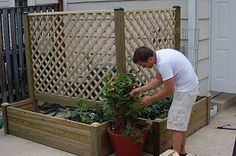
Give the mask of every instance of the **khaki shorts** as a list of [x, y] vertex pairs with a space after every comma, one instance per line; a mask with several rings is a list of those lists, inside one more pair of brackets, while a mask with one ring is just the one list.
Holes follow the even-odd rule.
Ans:
[[167, 129], [181, 131], [187, 131], [187, 129], [191, 113], [194, 102], [195, 103], [197, 95], [199, 94], [199, 88], [197, 85], [192, 91], [186, 92], [175, 92], [174, 95], [172, 103], [168, 113], [167, 125]]

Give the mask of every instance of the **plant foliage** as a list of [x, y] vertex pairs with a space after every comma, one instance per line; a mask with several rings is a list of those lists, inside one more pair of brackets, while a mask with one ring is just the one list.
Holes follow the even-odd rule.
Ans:
[[152, 104], [146, 107], [145, 107], [140, 116], [140, 117], [148, 119], [153, 119], [151, 120], [158, 118], [162, 118], [162, 119], [167, 117], [169, 109], [171, 105], [172, 101], [172, 97], [167, 97], [167, 98], [153, 102]]
[[83, 96], [84, 95], [79, 95], [77, 98], [76, 102], [76, 106], [77, 106], [75, 109], [71, 109], [67, 108], [65, 112], [64, 118], [75, 121], [78, 121], [84, 123], [90, 124], [95, 122], [99, 122], [100, 123], [104, 121], [103, 118], [102, 112], [102, 108], [100, 104], [94, 102], [90, 102], [86, 100]]
[[142, 136], [143, 132], [148, 130], [145, 126], [143, 127], [139, 127], [141, 126], [136, 124], [136, 121], [139, 115], [141, 115], [143, 108], [141, 105], [141, 97], [139, 96], [135, 96], [137, 97], [130, 96], [130, 92], [138, 85], [138, 81], [135, 78], [131, 73], [119, 73], [112, 81], [110, 77], [105, 80], [106, 85], [105, 85], [103, 94], [104, 94], [102, 99], [104, 116], [105, 120], [109, 120], [111, 129], [113, 132], [126, 135], [132, 135], [138, 142], [142, 142], [144, 138]]

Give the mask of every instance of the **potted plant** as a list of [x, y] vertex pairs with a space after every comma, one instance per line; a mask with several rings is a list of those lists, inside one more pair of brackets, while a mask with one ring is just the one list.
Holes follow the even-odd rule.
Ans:
[[138, 85], [138, 83], [134, 76], [130, 73], [119, 73], [112, 81], [110, 77], [105, 80], [105, 86], [103, 92], [103, 96], [102, 100], [104, 116], [105, 120], [109, 121], [108, 133], [115, 151], [116, 156], [125, 156], [123, 155], [137, 156], [142, 155], [143, 150], [143, 146], [147, 136], [147, 134], [150, 130], [150, 125], [142, 125], [138, 124], [138, 117], [142, 112], [143, 109], [141, 105], [141, 96], [134, 97], [130, 96], [130, 93], [133, 88]]

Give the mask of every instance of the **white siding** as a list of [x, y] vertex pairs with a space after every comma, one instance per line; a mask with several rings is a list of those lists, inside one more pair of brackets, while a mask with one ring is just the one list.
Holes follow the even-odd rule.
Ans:
[[200, 30], [199, 35], [199, 39], [200, 41], [205, 39], [209, 39], [210, 34], [209, 29], [209, 19], [198, 19], [197, 28], [201, 29]]
[[203, 59], [209, 59], [209, 39], [204, 40], [200, 41], [199, 42], [199, 48], [198, 53], [199, 51], [198, 60], [201, 61]]
[[201, 59], [203, 60], [199, 61], [198, 68], [198, 76], [199, 80], [200, 80], [204, 79], [208, 77], [209, 70], [210, 69], [205, 67], [207, 67], [209, 63], [209, 59], [208, 58], [206, 59]]
[[210, 10], [209, 12], [210, 1], [208, 0], [198, 0], [197, 3], [197, 8], [198, 12], [197, 10], [197, 16], [199, 19], [204, 18], [210, 18]]
[[9, 1], [7, 0], [0, 0], [0, 6], [1, 8], [8, 7], [9, 7]]
[[58, 1], [56, 0], [36, 0], [36, 5], [45, 4], [58, 3]]
[[187, 18], [187, 5], [186, 0], [146, 0], [145, 2], [143, 1], [138, 1], [130, 0], [132, 1], [127, 0], [125, 1], [119, 0], [121, 1], [101, 0], [68, 0], [68, 10], [86, 10], [90, 9], [94, 10], [109, 9], [114, 9], [120, 7], [122, 7], [126, 9], [131, 8], [168, 8], [177, 5], [181, 6], [182, 9], [181, 18]]
[[210, 23], [210, 0], [197, 0], [197, 28], [200, 29], [199, 34], [199, 40], [198, 59], [198, 67], [197, 72], [199, 79], [200, 93], [203, 94], [207, 94], [209, 91], [210, 90], [209, 86], [209, 71], [210, 69], [209, 64], [210, 36], [210, 31], [209, 27]]
[[[122, 7], [126, 9], [131, 8], [169, 8], [175, 6], [181, 6], [181, 29], [187, 29], [188, 25], [188, 0], [147, 0], [143, 1], [139, 0], [119, 0], [115, 1], [109, 0], [68, 0], [68, 11], [83, 10], [87, 10], [116, 9], [114, 8]], [[209, 28], [210, 14], [210, 0], [196, 0], [197, 14], [196, 12], [197, 18], [197, 26], [200, 30], [199, 39], [198, 64], [197, 74], [199, 78], [200, 94], [203, 95], [209, 92], [209, 40], [210, 32]], [[187, 40], [182, 40], [183, 44]]]
[[208, 88], [209, 81], [208, 83], [209, 79], [208, 81], [209, 78], [204, 78], [206, 79], [202, 79], [199, 84], [200, 91], [200, 95], [202, 95], [202, 96], [209, 92], [209, 86]]

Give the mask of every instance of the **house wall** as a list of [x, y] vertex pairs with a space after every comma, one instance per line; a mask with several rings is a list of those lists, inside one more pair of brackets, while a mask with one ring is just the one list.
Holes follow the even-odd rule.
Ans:
[[[58, 3], [58, 0], [32, 0], [36, 2], [35, 3], [36, 5], [45, 4]], [[10, 1], [12, 0], [0, 0], [0, 8], [9, 7], [10, 5]]]
[[210, 0], [198, 0], [196, 1], [197, 9], [197, 28], [199, 28], [200, 29], [199, 34], [199, 39], [198, 62], [198, 66], [197, 73], [199, 78], [200, 84], [200, 93], [208, 93], [210, 89], [209, 81], [210, 77], [209, 75], [210, 71], [209, 61], [210, 45], [210, 15], [211, 15], [210, 11], [211, 5]]
[[58, 3], [58, 0], [35, 0], [36, 5], [45, 4]]
[[9, 6], [9, 0], [0, 0], [0, 8], [4, 8]]
[[[143, 1], [139, 0], [115, 0], [117, 1], [111, 0], [67, 0], [67, 8], [69, 11], [82, 10], [87, 10], [91, 9], [93, 10], [110, 9], [114, 9], [119, 7], [123, 7], [124, 9], [133, 8], [169, 8], [177, 5], [181, 7], [181, 29], [188, 29], [188, 0], [147, 0]], [[208, 93], [210, 89], [209, 88], [209, 67], [210, 33], [209, 27], [210, 23], [210, 0], [196, 0], [196, 11], [197, 9], [196, 17], [197, 29], [199, 29], [198, 50], [197, 59], [197, 74], [199, 78], [200, 94], [203, 95]], [[187, 43], [185, 39], [182, 39], [181, 43]]]

